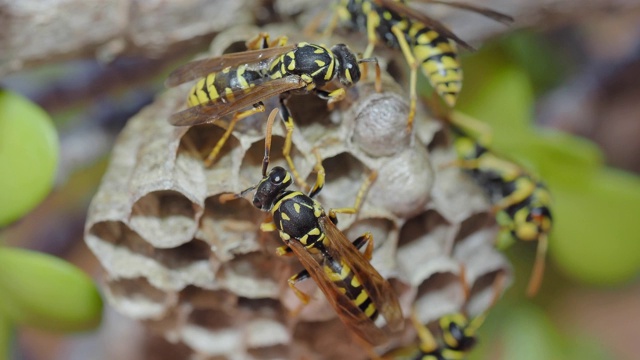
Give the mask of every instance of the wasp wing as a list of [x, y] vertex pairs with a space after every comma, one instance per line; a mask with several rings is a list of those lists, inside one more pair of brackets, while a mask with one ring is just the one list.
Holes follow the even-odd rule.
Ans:
[[[374, 322], [365, 315], [360, 308], [356, 306], [352, 299], [348, 298], [333, 281], [329, 279], [324, 269], [324, 261], [321, 263], [314, 258], [301, 243], [296, 240], [287, 241], [287, 244], [297, 256], [304, 267], [309, 273], [334, 309], [343, 323], [353, 332], [362, 339], [372, 345], [379, 345], [387, 341], [387, 337], [384, 331], [376, 326]], [[340, 256], [337, 261], [344, 258], [344, 256]]]
[[430, 28], [442, 35], [454, 41], [464, 48], [471, 50], [475, 49], [456, 35], [443, 24], [420, 11], [410, 7], [403, 3], [392, 0], [373, 0], [374, 3], [400, 15], [405, 16], [417, 21]]
[[363, 287], [368, 293], [372, 300], [376, 308], [385, 319], [388, 327], [392, 332], [400, 331], [404, 326], [404, 320], [401, 308], [397, 297], [392, 287], [364, 257], [327, 216], [319, 217], [319, 224], [321, 229], [329, 239], [330, 245], [328, 249], [330, 256], [341, 260], [352, 269], [353, 273], [357, 276]]
[[508, 25], [514, 21], [513, 17], [486, 7], [483, 7], [463, 2], [452, 1], [438, 0], [411, 0], [415, 2], [440, 4], [449, 6], [480, 14], [498, 22]]
[[285, 46], [226, 54], [218, 57], [192, 61], [176, 69], [170, 74], [165, 82], [165, 86], [169, 87], [173, 87], [189, 81], [201, 78], [211, 73], [220, 71], [225, 68], [246, 64], [251, 64], [256, 63], [258, 68], [265, 67], [277, 56], [294, 49], [296, 45]]
[[268, 80], [264, 82], [246, 89], [240, 89], [230, 94], [225, 94], [226, 102], [222, 101], [194, 106], [173, 114], [169, 119], [170, 123], [175, 126], [189, 126], [212, 122], [224, 116], [250, 106], [273, 96], [289, 91], [304, 87], [306, 84], [298, 75], [290, 75], [283, 78], [272, 80]]

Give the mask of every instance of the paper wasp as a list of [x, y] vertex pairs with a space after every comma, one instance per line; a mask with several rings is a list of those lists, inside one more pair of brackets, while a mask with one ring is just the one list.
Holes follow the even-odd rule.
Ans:
[[528, 295], [532, 296], [537, 293], [543, 277], [548, 240], [548, 236], [552, 226], [552, 216], [551, 211], [552, 201], [551, 194], [544, 183], [521, 166], [497, 154], [489, 149], [489, 142], [486, 136], [475, 137], [470, 134], [471, 129], [475, 129], [485, 136], [487, 131], [482, 129], [482, 124], [476, 120], [454, 111], [447, 117], [454, 137], [454, 145], [458, 158], [453, 164], [462, 168], [483, 188], [492, 204], [492, 213], [496, 215], [496, 220], [503, 230], [503, 235], [508, 233], [513, 239], [523, 241], [538, 241], [537, 253], [534, 267], [527, 291]]
[[[391, 48], [401, 50], [410, 67], [410, 109], [407, 128], [411, 128], [415, 114], [417, 99], [417, 69], [421, 68], [431, 85], [448, 106], [454, 106], [462, 86], [463, 76], [456, 43], [464, 48], [472, 50], [471, 46], [457, 36], [440, 22], [409, 6], [408, 1], [402, 0], [338, 0], [333, 17], [325, 33], [332, 32], [339, 20], [344, 26], [367, 34], [368, 46], [363, 57], [371, 56], [376, 44], [380, 42]], [[416, 2], [442, 4], [478, 13], [505, 24], [510, 24], [514, 20], [509, 16], [490, 9], [460, 2], [436, 0], [412, 0]]]
[[411, 321], [418, 335], [419, 343], [393, 350], [384, 355], [382, 359], [397, 360], [403, 359], [418, 360], [463, 360], [469, 352], [473, 350], [478, 341], [477, 334], [478, 330], [484, 322], [489, 311], [499, 299], [505, 284], [505, 273], [499, 272], [493, 284], [493, 297], [487, 309], [482, 313], [472, 318], [461, 312], [447, 314], [437, 319], [438, 341], [435, 335], [426, 325], [420, 322], [414, 310], [411, 316]]
[[[288, 279], [288, 285], [303, 303], [307, 304], [311, 297], [295, 287], [297, 283], [310, 277], [314, 280], [342, 321], [350, 330], [371, 345], [378, 345], [386, 341], [388, 334], [402, 329], [404, 323], [401, 309], [392, 287], [375, 269], [369, 262], [373, 249], [373, 235], [367, 232], [351, 243], [336, 226], [338, 213], [356, 214], [367, 189], [376, 176], [375, 171], [362, 186], [356, 198], [354, 207], [325, 210], [314, 197], [320, 192], [324, 185], [325, 172], [318, 152], [316, 150], [316, 162], [317, 180], [308, 195], [298, 191], [286, 190], [293, 183], [291, 175], [283, 167], [274, 167], [267, 174], [271, 142], [271, 132], [277, 109], [273, 109], [268, 119], [261, 181], [238, 194], [232, 196], [241, 197], [254, 190], [253, 206], [271, 214], [273, 221], [260, 226], [263, 231], [278, 231], [285, 244], [277, 249], [277, 254], [283, 256], [295, 255], [306, 269]], [[375, 322], [382, 315], [386, 324], [380, 327]], [[364, 254], [358, 250], [366, 245]]]
[[[345, 44], [337, 44], [331, 48], [304, 42], [286, 46], [287, 39], [282, 36], [270, 42], [268, 34], [262, 33], [254, 40], [247, 42], [248, 51], [227, 54], [217, 57], [194, 61], [186, 64], [171, 73], [166, 82], [167, 86], [172, 87], [192, 80], [199, 79], [189, 92], [188, 101], [188, 108], [172, 115], [169, 122], [177, 126], [189, 126], [213, 122], [229, 114], [234, 114], [225, 132], [206, 159], [204, 164], [211, 166], [238, 121], [256, 113], [266, 111], [262, 101], [279, 94], [281, 112], [287, 131], [283, 153], [290, 168], [294, 168], [290, 155], [291, 145], [291, 137], [294, 127], [293, 119], [286, 103], [290, 94], [300, 94], [313, 93], [332, 104], [343, 99], [347, 93], [343, 87], [329, 92], [322, 89], [336, 78], [345, 87], [350, 87], [359, 81], [361, 76], [359, 64], [365, 62], [376, 62], [375, 58], [358, 60]], [[296, 180], [303, 183], [297, 173], [293, 173]], [[379, 69], [377, 79], [379, 84]]]

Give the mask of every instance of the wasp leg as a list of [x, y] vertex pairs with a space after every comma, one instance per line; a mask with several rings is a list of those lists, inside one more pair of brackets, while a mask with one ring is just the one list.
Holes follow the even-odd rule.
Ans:
[[355, 214], [357, 213], [366, 194], [369, 188], [374, 181], [377, 177], [377, 171], [373, 170], [361, 186], [357, 194], [353, 207], [346, 208], [342, 208], [330, 209], [328, 215], [331, 219], [335, 219], [337, 213], [350, 214]]
[[410, 109], [407, 124], [407, 130], [409, 133], [412, 129], [414, 119], [416, 111], [417, 97], [417, 73], [419, 65], [420, 65], [414, 56], [405, 38], [405, 36], [397, 26], [392, 26], [391, 30], [396, 37], [407, 62], [410, 67]]
[[367, 246], [363, 255], [367, 261], [371, 261], [374, 244], [374, 239], [372, 233], [366, 232], [351, 243], [359, 250], [366, 244]]
[[460, 274], [459, 276], [463, 290], [464, 295], [465, 299], [465, 303], [467, 302], [470, 296], [471, 290], [468, 282], [466, 276], [466, 269], [464, 265], [465, 264], [460, 263], [459, 266], [459, 270]]
[[538, 291], [540, 287], [544, 273], [545, 265], [545, 258], [547, 250], [548, 243], [546, 234], [538, 238], [538, 243], [535, 262], [529, 282], [527, 290], [527, 295], [532, 298]]
[[254, 108], [247, 110], [235, 113], [227, 128], [225, 132], [216, 144], [207, 157], [204, 161], [205, 167], [210, 167], [215, 161], [219, 153], [226, 142], [230, 136], [237, 122], [247, 117], [257, 113], [265, 111], [265, 107], [262, 103], [258, 103]]
[[322, 164], [322, 160], [318, 148], [312, 150], [316, 157], [316, 163], [314, 167], [314, 171], [316, 172], [316, 180], [313, 187], [310, 191], [308, 195], [310, 198], [314, 198], [322, 189], [325, 183], [325, 170]]
[[289, 109], [286, 104], [288, 98], [288, 94], [282, 94], [280, 97], [281, 116], [285, 126], [286, 132], [285, 143], [283, 149], [283, 155], [294, 178], [299, 187], [306, 191], [310, 189], [309, 185], [306, 182], [299, 174], [291, 157], [292, 138], [295, 125]]
[[261, 32], [254, 38], [246, 42], [246, 46], [248, 50], [259, 50], [274, 47], [278, 47], [285, 46], [288, 41], [288, 37], [284, 36], [278, 36], [271, 42], [269, 33], [265, 32]]
[[320, 98], [327, 101], [327, 106], [329, 110], [333, 109], [335, 103], [343, 100], [346, 96], [346, 91], [343, 87], [330, 92], [318, 89], [314, 89], [314, 93]]
[[294, 255], [293, 251], [289, 246], [285, 245], [284, 245], [276, 248], [276, 253], [278, 256], [282, 256], [289, 257]]
[[506, 196], [492, 206], [491, 210], [492, 214], [496, 214], [500, 211], [504, 210], [512, 206], [520, 203], [527, 199], [535, 191], [536, 187], [536, 183], [527, 177], [522, 177], [515, 180], [515, 189], [510, 195]]
[[288, 279], [288, 284], [298, 298], [301, 300], [303, 304], [308, 304], [311, 298], [310, 296], [297, 288], [296, 284], [309, 278], [311, 278], [307, 270], [302, 270], [302, 271], [294, 275]]
[[365, 75], [365, 79], [368, 74], [368, 63], [371, 62], [375, 63], [375, 81], [374, 83], [376, 92], [378, 93], [382, 92], [382, 88], [381, 69], [377, 58], [373, 57], [371, 58], [364, 58], [358, 61], [359, 64], [362, 65], [362, 69], [361, 73]]
[[410, 318], [413, 325], [415, 329], [420, 340], [420, 348], [422, 352], [429, 353], [434, 351], [438, 348], [438, 344], [434, 337], [432, 333], [425, 325], [420, 322], [414, 309], [411, 314]]
[[379, 15], [374, 11], [369, 11], [367, 14], [367, 34], [368, 44], [366, 49], [363, 55], [363, 58], [369, 58], [373, 53], [377, 40], [376, 29], [376, 25], [380, 19], [376, 19]]
[[473, 139], [486, 148], [491, 146], [493, 133], [490, 125], [485, 122], [480, 121], [474, 118], [457, 111], [453, 111], [447, 116], [447, 120], [465, 132], [473, 132]]

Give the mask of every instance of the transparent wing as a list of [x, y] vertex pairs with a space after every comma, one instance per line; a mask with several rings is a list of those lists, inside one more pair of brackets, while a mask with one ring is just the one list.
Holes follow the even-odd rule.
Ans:
[[226, 54], [218, 57], [192, 61], [176, 69], [170, 74], [165, 82], [165, 86], [169, 87], [173, 87], [189, 81], [201, 78], [213, 72], [219, 71], [227, 67], [245, 64], [258, 63], [257, 67], [267, 66], [271, 60], [277, 56], [294, 49], [296, 45], [285, 46]]
[[373, 2], [379, 5], [399, 14], [410, 18], [421, 23], [430, 28], [431, 28], [440, 34], [454, 41], [463, 47], [470, 50], [474, 50], [473, 47], [457, 36], [442, 23], [428, 16], [422, 12], [408, 6], [409, 5], [392, 0], [373, 0]]
[[483, 7], [463, 2], [452, 1], [438, 0], [411, 0], [415, 2], [440, 4], [449, 6], [477, 13], [487, 17], [498, 22], [508, 25], [514, 22], [513, 17], [486, 7]]
[[303, 87], [307, 84], [297, 75], [292, 75], [282, 78], [273, 80], [269, 80], [248, 89], [239, 89], [230, 95], [225, 95], [226, 98], [234, 98], [226, 102], [222, 101], [207, 104], [203, 104], [185, 109], [172, 115], [169, 119], [170, 123], [175, 126], [189, 126], [212, 122], [224, 116], [245, 108], [276, 95]]
[[319, 262], [306, 250], [302, 244], [295, 240], [286, 243], [296, 255], [302, 264], [309, 273], [334, 309], [343, 323], [353, 332], [371, 345], [378, 345], [384, 343], [387, 339], [385, 332], [376, 326], [346, 295], [339, 291], [338, 287], [327, 276], [323, 268], [323, 264]]
[[358, 277], [362, 285], [369, 295], [381, 315], [383, 315], [387, 323], [387, 327], [394, 332], [402, 330], [404, 326], [404, 320], [401, 308], [399, 304], [398, 299], [392, 287], [364, 257], [327, 216], [319, 218], [319, 225], [329, 240], [330, 245], [328, 249], [330, 255], [335, 258], [344, 261]]

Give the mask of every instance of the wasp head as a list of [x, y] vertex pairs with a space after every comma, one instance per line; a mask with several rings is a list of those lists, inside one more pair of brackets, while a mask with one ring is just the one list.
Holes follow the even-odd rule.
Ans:
[[356, 57], [345, 44], [338, 44], [333, 46], [331, 50], [337, 58], [338, 68], [338, 78], [342, 85], [346, 87], [352, 86], [360, 80], [361, 75], [358, 61]]
[[277, 197], [288, 187], [292, 184], [292, 177], [284, 168], [277, 166], [272, 169], [260, 182], [257, 187], [253, 200], [253, 205], [258, 208], [264, 211], [268, 211], [272, 208]]

